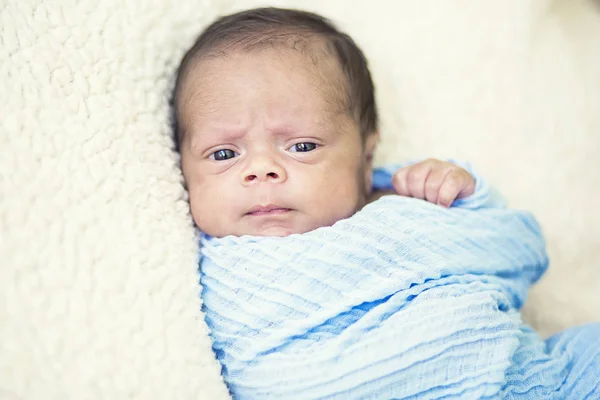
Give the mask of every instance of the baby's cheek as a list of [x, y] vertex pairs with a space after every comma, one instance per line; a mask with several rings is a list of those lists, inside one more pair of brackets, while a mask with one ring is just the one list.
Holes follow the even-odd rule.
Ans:
[[206, 179], [196, 182], [188, 187], [190, 207], [194, 222], [201, 231], [213, 236], [222, 236], [226, 234], [232, 233], [232, 223], [238, 213], [239, 205], [239, 196], [236, 197], [236, 193], [230, 190], [231, 184], [221, 179]]
[[205, 200], [200, 193], [196, 190], [190, 189], [189, 193], [190, 197], [190, 207], [193, 219], [196, 225], [201, 229], [208, 221], [206, 220], [209, 215], [210, 217], [211, 210], [208, 208]]
[[324, 183], [320, 197], [322, 210], [327, 210], [327, 214], [338, 219], [347, 218], [356, 212], [360, 207], [360, 203], [362, 186], [356, 174], [348, 171]]
[[210, 188], [205, 185], [193, 185], [188, 188], [189, 192], [189, 196], [190, 208], [194, 222], [200, 229], [206, 232], [214, 225], [215, 218], [218, 218], [218, 209], [219, 205], [214, 199], [219, 197], [217, 193], [212, 194]]

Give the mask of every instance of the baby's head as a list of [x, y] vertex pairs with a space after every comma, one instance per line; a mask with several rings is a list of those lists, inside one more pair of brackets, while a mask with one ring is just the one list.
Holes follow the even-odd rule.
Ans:
[[307, 12], [269, 8], [242, 12], [221, 18], [208, 27], [185, 56], [179, 68], [174, 95], [177, 144], [181, 153], [182, 168], [189, 193], [192, 216], [199, 229], [212, 236], [220, 237], [228, 235], [284, 236], [294, 233], [302, 233], [337, 222], [352, 215], [364, 205], [371, 189], [371, 160], [378, 136], [374, 88], [364, 55], [350, 37], [340, 32], [326, 19]]

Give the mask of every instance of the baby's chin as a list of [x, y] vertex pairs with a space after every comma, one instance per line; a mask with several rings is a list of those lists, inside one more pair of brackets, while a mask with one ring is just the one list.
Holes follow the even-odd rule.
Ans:
[[216, 235], [210, 235], [216, 237], [235, 236], [239, 237], [244, 236], [269, 237], [286, 237], [295, 234], [301, 234], [309, 232], [316, 229], [320, 227], [320, 226], [310, 228], [306, 227], [301, 228], [299, 227], [271, 226], [269, 227], [259, 228], [241, 229], [234, 232], [221, 232]]
[[247, 234], [253, 236], [274, 237], [285, 237], [294, 234], [306, 233], [306, 230], [302, 230], [296, 229], [296, 230], [285, 227], [271, 227], [247, 233]]
[[198, 226], [199, 230], [210, 236], [218, 238], [229, 236], [234, 236], [238, 237], [245, 236], [268, 237], [285, 237], [296, 234], [302, 234], [310, 232], [323, 227], [331, 226], [341, 219], [348, 218], [340, 215], [334, 215], [324, 218], [300, 218], [296, 215], [289, 217], [287, 215], [283, 217], [277, 216], [272, 218], [268, 216], [267, 217], [249, 220], [244, 220], [237, 224], [234, 223], [224, 227], [224, 223], [214, 229], [209, 226], [202, 230], [202, 226]]
[[290, 226], [287, 224], [277, 225], [266, 226], [260, 227], [248, 227], [234, 234], [236, 236], [242, 236], [246, 235], [262, 237], [286, 237], [295, 234], [301, 234], [306, 233], [318, 228], [320, 226]]

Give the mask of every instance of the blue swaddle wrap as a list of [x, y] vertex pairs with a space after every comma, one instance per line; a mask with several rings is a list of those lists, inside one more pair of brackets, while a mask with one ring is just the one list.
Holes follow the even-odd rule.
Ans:
[[[544, 341], [521, 321], [518, 309], [523, 305], [529, 286], [541, 276], [548, 264], [544, 242], [538, 224], [530, 213], [503, 208], [504, 201], [476, 174], [477, 191], [468, 198], [456, 201], [449, 210], [423, 201], [388, 195], [369, 205], [352, 217], [312, 232], [280, 238], [250, 237], [201, 238], [201, 278], [206, 318], [225, 379], [235, 399], [305, 399], [328, 398], [350, 399], [431, 398], [504, 398], [567, 399], [600, 398], [600, 324], [573, 329]], [[390, 188], [391, 175], [399, 166], [374, 171], [374, 188]]]

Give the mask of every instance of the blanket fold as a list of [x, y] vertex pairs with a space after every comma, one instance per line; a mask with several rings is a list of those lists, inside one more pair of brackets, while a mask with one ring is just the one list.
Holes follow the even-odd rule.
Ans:
[[[593, 393], [600, 397], [600, 327], [593, 325], [564, 333], [545, 342], [521, 322], [518, 310], [524, 303], [529, 286], [538, 280], [548, 265], [544, 242], [537, 222], [530, 213], [503, 208], [503, 202], [483, 179], [476, 175], [476, 193], [446, 209], [422, 201], [396, 196], [385, 196], [344, 221], [308, 233], [281, 238], [237, 237], [214, 238], [202, 236], [201, 276], [205, 311], [218, 360], [223, 364], [223, 374], [235, 398], [276, 398], [289, 399], [438, 398], [443, 396], [470, 398], [585, 398]], [[374, 186], [379, 189], [389, 185], [394, 167], [375, 171]]]

